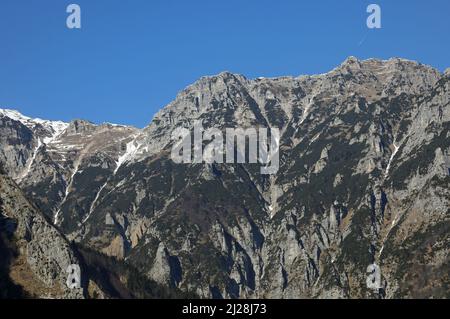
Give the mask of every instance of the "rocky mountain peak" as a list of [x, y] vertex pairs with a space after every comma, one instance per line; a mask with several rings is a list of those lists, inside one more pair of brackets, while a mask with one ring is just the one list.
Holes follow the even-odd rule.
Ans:
[[92, 122], [80, 119], [75, 119], [70, 122], [68, 126], [67, 131], [69, 134], [78, 134], [87, 132], [91, 132], [95, 129], [96, 125]]
[[219, 73], [214, 75], [201, 77], [198, 81], [203, 82], [211, 82], [224, 81], [226, 84], [227, 82], [242, 81], [244, 82], [248, 79], [243, 75], [239, 74], [228, 71], [223, 71]]
[[351, 56], [347, 58], [338, 68], [343, 68], [341, 69], [348, 68], [357, 70], [356, 69], [361, 69], [361, 61], [357, 58], [353, 56]]

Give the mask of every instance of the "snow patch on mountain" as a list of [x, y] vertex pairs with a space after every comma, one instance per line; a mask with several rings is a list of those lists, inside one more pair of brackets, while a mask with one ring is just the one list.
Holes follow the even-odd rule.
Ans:
[[38, 118], [31, 118], [26, 116], [22, 114], [16, 110], [8, 109], [0, 109], [0, 116], [7, 117], [15, 121], [21, 122], [24, 125], [31, 129], [35, 129], [36, 125], [40, 125], [51, 133], [51, 137], [46, 137], [42, 142], [47, 145], [50, 142], [59, 135], [67, 128], [69, 124], [65, 122], [61, 121], [57, 121], [45, 120]]
[[126, 162], [131, 160], [135, 156], [142, 145], [136, 142], [136, 140], [132, 140], [131, 142], [127, 143], [125, 153], [119, 157], [116, 163], [116, 167], [114, 171], [114, 175], [115, 175], [121, 166]]
[[34, 162], [40, 149], [43, 144], [41, 140], [42, 139], [38, 139], [38, 144], [34, 150], [33, 153], [32, 157], [27, 161], [25, 169], [22, 173], [20, 177], [18, 178], [18, 182], [22, 181], [29, 173]]

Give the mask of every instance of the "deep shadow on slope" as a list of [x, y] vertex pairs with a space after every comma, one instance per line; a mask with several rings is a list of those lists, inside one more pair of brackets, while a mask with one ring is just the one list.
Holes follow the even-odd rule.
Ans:
[[[8, 232], [8, 228], [10, 224], [8, 220], [0, 215], [0, 299], [15, 299], [26, 298], [27, 295], [21, 286], [14, 283], [11, 279], [9, 274], [11, 265], [13, 264], [14, 260], [17, 256], [17, 248], [12, 237]], [[0, 205], [1, 208], [1, 202]]]
[[[116, 259], [105, 255], [89, 248], [80, 246], [72, 243], [73, 248], [77, 250], [83, 263], [82, 270], [84, 277], [92, 281], [106, 294], [108, 298], [133, 299], [195, 299], [199, 297], [192, 293], [186, 293], [182, 292], [176, 288], [165, 287], [149, 279], [128, 263]], [[95, 298], [98, 296], [89, 296], [89, 298]]]

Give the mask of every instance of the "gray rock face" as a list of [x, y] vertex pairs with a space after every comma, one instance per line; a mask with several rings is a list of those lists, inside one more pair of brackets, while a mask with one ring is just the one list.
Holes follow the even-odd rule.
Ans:
[[176, 258], [170, 256], [169, 252], [164, 244], [160, 243], [158, 247], [154, 261], [149, 273], [149, 277], [159, 283], [163, 285], [176, 286], [180, 280], [178, 270], [178, 262]]
[[[449, 260], [449, 174], [450, 134], [449, 75], [415, 62], [400, 59], [360, 61], [351, 57], [335, 69], [323, 75], [251, 80], [228, 72], [201, 79], [178, 94], [177, 98], [158, 113], [144, 130], [110, 125], [97, 126], [84, 121], [74, 121], [44, 146], [36, 147], [39, 135], [24, 125], [13, 129], [5, 116], [0, 129], [18, 142], [12, 144], [6, 139], [0, 141], [12, 150], [0, 158], [8, 172], [69, 238], [100, 251], [125, 259], [157, 282], [194, 292], [203, 297], [226, 298], [314, 298], [443, 297], [447, 294], [448, 280], [446, 272]], [[250, 127], [276, 127], [281, 131], [280, 168], [275, 176], [261, 176], [258, 164], [200, 164], [178, 165], [170, 160], [171, 132], [180, 127], [191, 129], [198, 119], [205, 128]], [[367, 266], [374, 263], [381, 267], [383, 286], [376, 291], [366, 288]]]
[[21, 254], [24, 254], [27, 262], [37, 280], [50, 291], [49, 295], [36, 296], [46, 298], [83, 298], [84, 295], [83, 288], [78, 288], [70, 289], [67, 285], [67, 279], [69, 274], [66, 272], [69, 266], [75, 264], [80, 265], [79, 261], [70, 247], [66, 239], [50, 224], [45, 219], [25, 198], [20, 190], [14, 182], [7, 177], [0, 175], [0, 210], [3, 216], [5, 216], [16, 225], [14, 235], [18, 243]]

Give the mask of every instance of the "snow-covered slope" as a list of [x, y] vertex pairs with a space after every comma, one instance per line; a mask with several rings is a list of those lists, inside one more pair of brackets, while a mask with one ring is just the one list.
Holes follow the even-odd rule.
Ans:
[[7, 117], [13, 120], [20, 122], [32, 130], [36, 128], [37, 124], [41, 126], [49, 132], [51, 136], [43, 140], [44, 143], [47, 143], [51, 141], [53, 137], [55, 137], [62, 133], [68, 126], [69, 124], [65, 122], [59, 121], [55, 121], [45, 120], [38, 118], [31, 118], [26, 116], [15, 110], [7, 109], [0, 109], [0, 116]]

